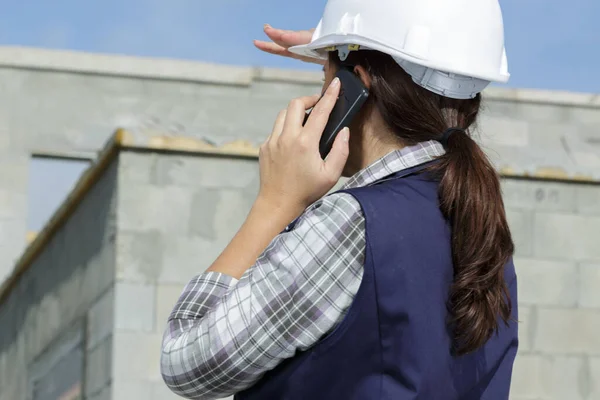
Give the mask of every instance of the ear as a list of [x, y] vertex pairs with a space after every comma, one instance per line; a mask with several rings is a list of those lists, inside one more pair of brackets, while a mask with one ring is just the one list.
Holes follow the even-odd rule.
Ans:
[[363, 84], [366, 88], [370, 90], [371, 88], [371, 77], [367, 71], [363, 66], [357, 65], [359, 66], [355, 66], [354, 71], [354, 72], [361, 80]]

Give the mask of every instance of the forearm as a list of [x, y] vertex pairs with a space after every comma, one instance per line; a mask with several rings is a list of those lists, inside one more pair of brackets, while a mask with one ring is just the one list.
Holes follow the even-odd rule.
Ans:
[[[232, 241], [224, 255], [223, 269], [216, 262], [211, 273], [200, 274], [187, 285], [171, 315], [162, 345], [161, 370], [164, 380], [173, 392], [188, 398], [204, 399], [223, 397], [252, 386], [263, 374], [291, 356], [312, 346], [339, 323], [359, 288], [362, 277], [365, 244], [364, 223], [359, 204], [348, 194], [329, 196], [306, 211], [291, 231], [281, 235], [270, 245], [263, 242], [265, 236], [276, 235], [296, 216], [276, 207], [257, 204], [238, 235], [242, 242], [241, 248]], [[228, 268], [228, 253], [246, 249], [245, 256], [231, 258], [232, 262], [241, 265], [250, 258], [252, 265], [247, 272], [237, 271], [244, 276], [238, 281], [221, 271]], [[247, 227], [253, 227], [258, 217], [257, 231], [249, 230], [252, 246], [245, 248], [244, 238]], [[251, 248], [268, 247], [267, 251], [255, 257]], [[324, 262], [334, 259], [338, 262]]]
[[251, 267], [259, 256], [273, 239], [296, 217], [302, 212], [301, 208], [290, 205], [275, 205], [267, 200], [259, 197], [252, 207], [245, 222], [226, 248], [206, 272], [218, 272], [240, 279], [247, 269]]

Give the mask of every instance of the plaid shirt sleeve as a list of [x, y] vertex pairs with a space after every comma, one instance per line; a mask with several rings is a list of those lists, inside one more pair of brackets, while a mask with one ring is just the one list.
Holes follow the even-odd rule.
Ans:
[[359, 203], [349, 194], [337, 193], [324, 198], [305, 211], [293, 229], [278, 235], [239, 281], [223, 274], [213, 272], [200, 275], [191, 281], [184, 290], [169, 319], [162, 346], [161, 369], [164, 380], [173, 393], [191, 399], [213, 399], [225, 397], [250, 387], [260, 379], [264, 373], [299, 351], [308, 349], [341, 322], [358, 290], [363, 275], [365, 240], [365, 222]]

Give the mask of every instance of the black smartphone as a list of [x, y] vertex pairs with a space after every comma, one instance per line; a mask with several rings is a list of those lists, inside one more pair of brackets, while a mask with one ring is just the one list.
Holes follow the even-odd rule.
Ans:
[[[320, 142], [319, 148], [321, 156], [324, 159], [330, 151], [337, 135], [343, 128], [349, 127], [352, 121], [366, 101], [369, 95], [369, 91], [363, 84], [359, 77], [350, 69], [341, 67], [336, 75], [340, 80], [341, 85], [339, 97], [331, 113], [327, 124], [323, 132]], [[304, 125], [309, 117], [310, 113], [309, 111], [304, 120]]]

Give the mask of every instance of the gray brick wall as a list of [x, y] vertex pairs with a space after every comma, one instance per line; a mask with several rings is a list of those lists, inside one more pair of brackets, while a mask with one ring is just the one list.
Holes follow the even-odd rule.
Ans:
[[600, 192], [600, 185], [561, 183], [505, 179], [503, 183], [504, 196], [517, 248], [516, 266], [519, 277], [520, 334], [521, 348], [515, 367], [512, 400], [537, 399], [550, 399], [588, 400], [600, 398], [600, 371], [598, 367], [600, 356], [600, 257], [598, 242], [600, 235], [600, 202], [594, 202]]
[[74, 326], [80, 326], [87, 360], [85, 382], [86, 398], [93, 399], [110, 390], [112, 363], [114, 304], [113, 296], [115, 249], [116, 180], [117, 168], [114, 164], [91, 190], [64, 225], [50, 241], [19, 281], [8, 297], [0, 306], [0, 400], [25, 400], [29, 389], [28, 380], [43, 353], [56, 350], [57, 344], [63, 334]]

